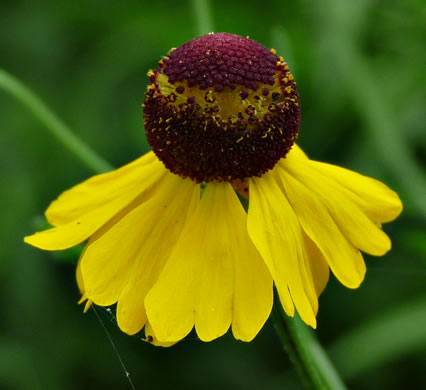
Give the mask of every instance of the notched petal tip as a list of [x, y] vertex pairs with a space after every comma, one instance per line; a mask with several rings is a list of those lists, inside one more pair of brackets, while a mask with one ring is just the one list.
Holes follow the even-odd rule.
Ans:
[[86, 302], [83, 311], [83, 313], [86, 313], [92, 305], [93, 303], [94, 302], [89, 299], [88, 299], [86, 295], [84, 294], [80, 299], [78, 302], [79, 305], [85, 302]]

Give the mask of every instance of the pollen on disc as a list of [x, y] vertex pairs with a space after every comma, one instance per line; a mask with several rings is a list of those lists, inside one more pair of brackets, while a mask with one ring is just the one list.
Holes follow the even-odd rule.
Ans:
[[148, 73], [150, 80], [144, 104], [144, 120], [148, 141], [157, 156], [171, 172], [184, 177], [189, 177], [198, 182], [221, 181], [231, 181], [260, 175], [273, 168], [277, 161], [285, 156], [297, 138], [300, 119], [299, 98], [294, 78], [283, 58], [277, 56], [275, 50], [269, 50], [254, 40], [227, 33], [216, 33], [202, 36], [173, 49], [160, 61], [157, 69]]

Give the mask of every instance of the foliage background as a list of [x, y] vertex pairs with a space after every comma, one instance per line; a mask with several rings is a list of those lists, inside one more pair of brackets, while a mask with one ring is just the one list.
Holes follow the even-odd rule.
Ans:
[[[393, 240], [393, 250], [383, 259], [366, 258], [368, 270], [365, 282], [356, 292], [344, 288], [333, 279], [320, 300], [318, 336], [350, 388], [383, 389], [426, 388], [426, 302], [426, 191], [425, 72], [426, 12], [423, 0], [289, 1], [212, 0], [214, 30], [247, 35], [269, 47], [274, 47], [287, 59], [299, 85], [303, 109], [300, 143], [312, 158], [335, 163], [378, 178], [399, 192], [406, 208], [400, 219], [385, 228]], [[0, 238], [0, 292], [3, 310], [0, 325], [0, 389], [22, 389], [131, 388], [114, 351], [93, 310], [83, 316], [74, 279], [73, 256], [44, 253], [23, 244], [22, 237], [36, 230], [44, 209], [59, 193], [93, 174], [60, 145], [23, 106], [0, 89]], [[0, 0], [0, 67], [14, 74], [32, 88], [87, 143], [117, 167], [129, 162], [148, 150], [143, 130], [141, 105], [147, 81], [146, 73], [169, 50], [197, 36], [199, 29], [191, 1], [85, 0], [64, 1], [42, 0]], [[238, 388], [297, 389], [301, 387], [270, 323], [251, 344], [234, 341], [230, 335], [208, 345], [191, 338], [170, 349], [162, 349], [121, 333], [104, 309], [98, 310], [137, 388], [233, 389]]]

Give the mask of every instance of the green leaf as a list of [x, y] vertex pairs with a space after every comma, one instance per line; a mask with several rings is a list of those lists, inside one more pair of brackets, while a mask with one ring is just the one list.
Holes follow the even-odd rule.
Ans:
[[422, 297], [416, 301], [407, 303], [385, 313], [380, 313], [374, 318], [356, 327], [333, 344], [329, 349], [330, 355], [345, 379], [351, 379], [362, 375], [377, 368], [416, 351], [424, 351], [426, 347], [426, 297]]

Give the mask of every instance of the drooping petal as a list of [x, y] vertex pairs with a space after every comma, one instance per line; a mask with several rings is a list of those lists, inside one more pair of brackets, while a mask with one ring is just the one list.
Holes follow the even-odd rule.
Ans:
[[[330, 215], [347, 239], [352, 245], [361, 250], [372, 255], [380, 256], [384, 254], [392, 247], [389, 239], [376, 222], [382, 222], [372, 220], [356, 201], [358, 197], [346, 187], [341, 185], [331, 176], [324, 173], [318, 166], [322, 164], [314, 161], [299, 159], [294, 157], [282, 160], [279, 165], [297, 179], [314, 194], [327, 209]], [[363, 183], [367, 185], [368, 179]], [[376, 207], [380, 208], [380, 206], [376, 204]]]
[[[78, 218], [64, 224], [61, 224], [51, 229], [36, 233], [33, 235], [25, 237], [24, 241], [43, 250], [61, 250], [69, 248], [83, 242], [111, 219], [125, 209], [127, 211], [143, 201], [144, 195], [148, 193], [150, 188], [163, 176], [169, 173], [157, 159], [155, 161], [138, 170], [138, 178], [137, 185], [131, 188], [120, 188], [119, 195], [113, 197], [110, 201], [89, 210], [84, 214], [80, 215]], [[102, 200], [104, 187], [102, 186], [97, 190], [93, 188], [93, 198], [97, 194]]]
[[[331, 179], [340, 186], [340, 190], [364, 211], [365, 214], [377, 224], [389, 222], [398, 217], [402, 210], [402, 204], [400, 199], [397, 194], [383, 183], [370, 177], [358, 173], [338, 166], [317, 161], [309, 160], [310, 168], [316, 171], [319, 176], [323, 177], [327, 177]], [[292, 149], [285, 158], [279, 164], [283, 166], [288, 162], [294, 162], [306, 156], [302, 150], [295, 144]]]
[[83, 278], [81, 272], [81, 256], [76, 267], [76, 277], [77, 285], [79, 289], [81, 295], [83, 295], [85, 294], [85, 290]]
[[[134, 246], [134, 253], [129, 253], [128, 262], [132, 261], [134, 264], [129, 275], [129, 279], [125, 286], [119, 286], [122, 290], [118, 298], [117, 313], [117, 321], [120, 328], [128, 334], [135, 334], [143, 328], [147, 320], [144, 302], [147, 292], [151, 289], [176, 243], [181, 233], [186, 219], [195, 209], [200, 197], [200, 186], [188, 179], [183, 179], [175, 175], [169, 174], [166, 183], [156, 189], [157, 195], [144, 204], [135, 209], [121, 221], [128, 229], [111, 229], [111, 235], [105, 235], [102, 239], [118, 242], [117, 248], [119, 252], [122, 240], [132, 241]], [[109, 282], [99, 288], [109, 288]], [[114, 278], [114, 273], [110, 273], [110, 278]], [[120, 257], [124, 256], [121, 250]], [[95, 273], [92, 278], [97, 278]]]
[[145, 333], [145, 340], [151, 344], [156, 345], [154, 346], [168, 347], [172, 346], [176, 344], [176, 342], [160, 342], [153, 331], [152, 327], [149, 322], [147, 322], [144, 329]]
[[47, 220], [54, 226], [65, 224], [75, 220], [83, 215], [88, 213], [93, 209], [101, 206], [135, 187], [139, 187], [141, 181], [144, 177], [145, 166], [155, 161], [156, 158], [153, 152], [149, 152], [138, 159], [118, 169], [102, 174], [94, 176], [64, 192], [54, 201], [50, 205], [45, 213]]
[[278, 167], [275, 169], [280, 170], [280, 177], [289, 200], [304, 231], [320, 249], [337, 278], [346, 286], [352, 288], [357, 288], [363, 279], [366, 271], [365, 264], [360, 253], [344, 236], [330, 215], [325, 205], [320, 197], [308, 187], [307, 187], [300, 181], [306, 174], [300, 165], [287, 164], [285, 170]]
[[79, 299], [78, 304], [81, 304], [85, 302], [85, 305], [83, 311], [85, 314], [91, 306], [93, 302], [87, 298], [85, 291], [84, 283], [81, 272], [81, 255], [80, 258], [77, 264], [76, 271], [76, 279], [77, 283], [81, 296], [80, 301]]
[[[155, 278], [164, 261], [174, 243], [183, 223], [181, 215], [185, 216], [191, 196], [198, 186], [190, 180], [185, 180], [168, 172], [155, 188], [155, 195], [137, 207], [133, 209], [98, 236], [91, 238], [82, 258], [81, 263], [81, 271], [87, 297], [99, 305], [106, 306], [114, 304], [123, 294], [126, 286], [131, 281], [131, 287], [134, 297], [126, 297], [132, 301], [124, 310], [118, 311], [119, 325], [124, 322], [125, 331], [135, 333], [143, 327], [145, 320], [143, 309], [143, 301], [146, 292], [153, 283], [151, 279]], [[132, 328], [136, 322], [140, 324], [139, 329]], [[132, 311], [135, 311], [133, 324], [131, 321]], [[135, 302], [139, 297], [142, 303]], [[136, 272], [139, 280], [134, 279]], [[153, 243], [159, 246], [153, 248]], [[142, 306], [140, 311], [138, 304]]]
[[[343, 233], [354, 246], [364, 252], [374, 256], [382, 256], [391, 249], [391, 241], [384, 231], [376, 224], [355, 204], [351, 202], [347, 202], [343, 193], [336, 193], [331, 204], [329, 206], [330, 213]], [[341, 212], [341, 205], [346, 204], [344, 213]]]
[[327, 262], [322, 253], [316, 244], [303, 232], [303, 242], [304, 246], [305, 260], [307, 260], [306, 268], [314, 286], [316, 294], [319, 297], [324, 290], [328, 282], [329, 278], [329, 267]]
[[[241, 256], [235, 258], [235, 271], [232, 327], [232, 331], [235, 338], [244, 341], [251, 341], [258, 333], [265, 323], [271, 311], [273, 303], [273, 284], [272, 277], [268, 269], [247, 235], [246, 224], [246, 215], [244, 219], [245, 238], [239, 242]], [[242, 248], [245, 243], [246, 248]]]
[[231, 231], [228, 232], [231, 242], [232, 248], [232, 259], [234, 262], [234, 287], [233, 306], [232, 331], [235, 338], [244, 341], [250, 341], [257, 335], [269, 316], [273, 302], [273, 281], [270, 273], [263, 260], [248, 235], [247, 230], [247, 215], [240, 203], [235, 194], [229, 193], [228, 221], [232, 221]]
[[[314, 276], [312, 272], [313, 268], [311, 262], [313, 260], [311, 257], [313, 248], [309, 246], [309, 239], [303, 229], [300, 229], [302, 237], [301, 244], [303, 255], [300, 259], [301, 274], [300, 274], [305, 292], [315, 314], [316, 315], [318, 311], [318, 296], [316, 284], [322, 285], [324, 276], [326, 276], [322, 274]], [[275, 176], [275, 180], [285, 196], [286, 196], [282, 182], [281, 172], [279, 169], [275, 169], [270, 173]], [[314, 258], [315, 263], [314, 267], [319, 269], [324, 272], [322, 263], [318, 264], [317, 263], [325, 260], [320, 258]], [[299, 148], [301, 158], [307, 158], [303, 151]], [[328, 265], [325, 261], [327, 280], [328, 278]]]
[[[159, 340], [164, 341], [178, 341], [189, 333], [194, 325], [201, 340], [210, 341], [224, 334], [230, 326], [233, 314], [233, 305], [239, 304], [246, 291], [242, 286], [247, 277], [242, 270], [234, 271], [234, 267], [239, 264], [241, 253], [241, 245], [245, 244], [235, 239], [236, 235], [244, 240], [242, 207], [229, 183], [209, 183], [206, 188], [195, 212], [186, 225], [178, 242], [157, 282], [147, 296], [145, 302], [148, 318]], [[261, 284], [253, 288], [267, 300], [263, 302], [252, 302], [253, 318], [244, 323], [243, 317], [248, 314], [245, 306], [240, 306], [235, 313], [237, 334], [242, 338], [250, 338], [260, 327], [268, 313], [270, 304], [267, 291], [268, 277], [261, 272], [259, 280]], [[245, 253], [252, 257], [250, 246]], [[236, 287], [235, 297], [232, 293]]]
[[272, 275], [285, 310], [288, 315], [293, 315], [293, 301], [302, 319], [312, 327], [316, 327], [315, 310], [312, 304], [312, 300], [315, 294], [313, 285], [307, 285], [307, 279], [302, 240], [303, 240], [302, 231], [296, 216], [288, 201], [276, 181], [272, 172], [268, 172], [260, 178], [250, 178], [250, 201], [247, 225], [249, 236], [262, 256]]
[[359, 207], [363, 210], [365, 214], [375, 222], [380, 223], [390, 222], [399, 216], [402, 210], [402, 204], [400, 199], [397, 194], [384, 184], [379, 181], [341, 167], [325, 163], [315, 161], [311, 161], [311, 167], [323, 177], [327, 177], [340, 186], [340, 190], [344, 189], [343, 193], [347, 196]]

